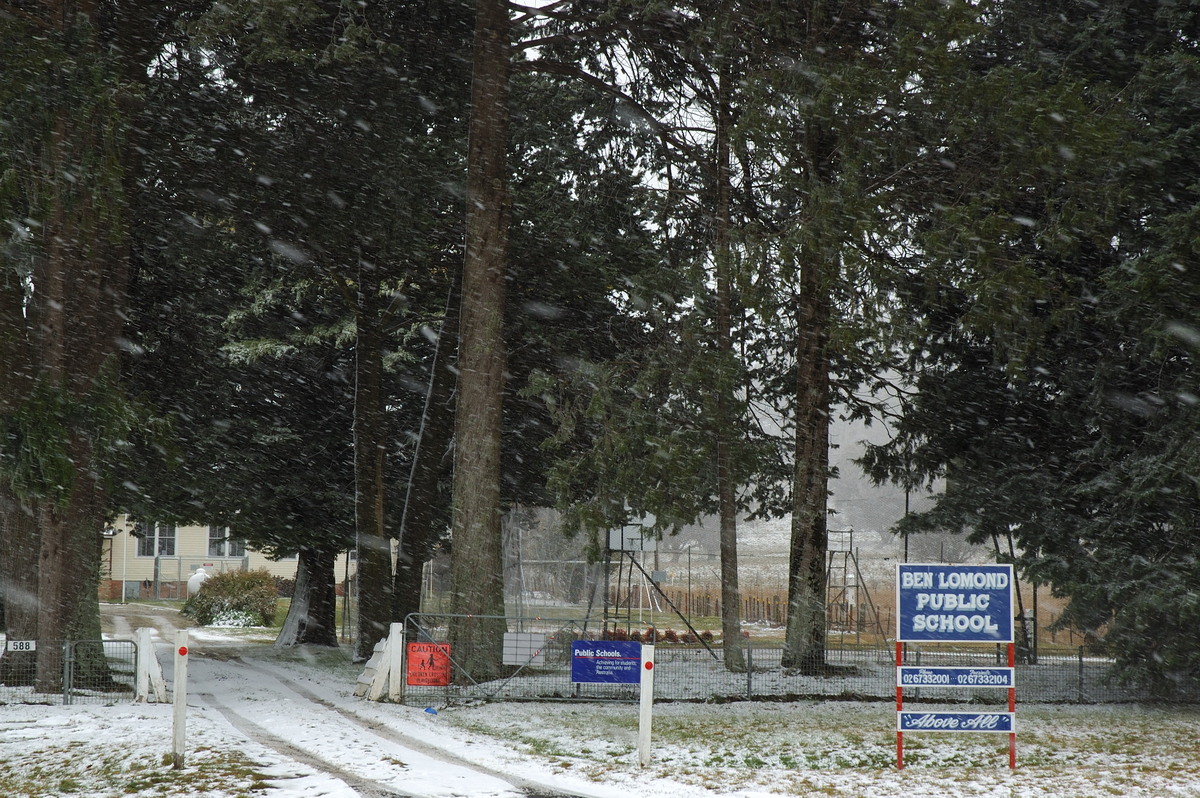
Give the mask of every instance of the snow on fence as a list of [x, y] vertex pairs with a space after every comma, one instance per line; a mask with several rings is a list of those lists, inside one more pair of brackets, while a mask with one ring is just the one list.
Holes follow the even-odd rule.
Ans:
[[[744, 640], [748, 669], [736, 673], [725, 668], [720, 644], [670, 642], [657, 636], [655, 700], [705, 701], [843, 698], [869, 700], [894, 700], [896, 688], [895, 644], [827, 649], [825, 672], [813, 676], [782, 668], [783, 648], [778, 644]], [[521, 662], [504, 661], [500, 646], [490, 655], [450, 648], [450, 685], [405, 684], [398, 700], [414, 706], [445, 706], [481, 700], [638, 700], [637, 686], [571, 683], [571, 643], [575, 640], [596, 640], [605, 637], [597, 620], [504, 617], [509, 634], [544, 634], [545, 643]], [[1036, 664], [1018, 663], [1015, 674], [1023, 703], [1110, 703], [1150, 701], [1150, 693], [1109, 680], [1110, 660], [1089, 655], [1083, 649], [1060, 655], [1040, 654]], [[1000, 652], [955, 649], [948, 646], [908, 644], [905, 661], [911, 665], [977, 667], [996, 665]], [[475, 624], [498, 620], [480, 617], [421, 614], [408, 617], [404, 627], [407, 640], [450, 645], [450, 623]], [[1003, 703], [1005, 697], [994, 690], [925, 687], [908, 690], [911, 700], [938, 702]], [[1177, 702], [1200, 703], [1200, 688], [1173, 698]]]

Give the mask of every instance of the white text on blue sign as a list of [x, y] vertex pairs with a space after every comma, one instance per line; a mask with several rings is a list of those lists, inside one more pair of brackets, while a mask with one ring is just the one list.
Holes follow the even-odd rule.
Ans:
[[638, 684], [641, 679], [641, 644], [637, 642], [621, 641], [572, 641], [572, 682], [579, 683]]
[[985, 732], [1008, 733], [1015, 732], [1015, 714], [1005, 712], [962, 713], [944, 712], [918, 712], [902, 711], [898, 713], [898, 731], [906, 732], [925, 731], [948, 732]]
[[966, 566], [901, 564], [898, 568], [897, 592], [898, 620], [898, 640], [910, 642], [1013, 642], [1012, 606], [1013, 579], [1011, 565], [988, 565]]
[[938, 686], [959, 687], [987, 687], [1006, 688], [1015, 687], [1014, 669], [1005, 667], [936, 667], [902, 666], [897, 669], [897, 686], [906, 687]]

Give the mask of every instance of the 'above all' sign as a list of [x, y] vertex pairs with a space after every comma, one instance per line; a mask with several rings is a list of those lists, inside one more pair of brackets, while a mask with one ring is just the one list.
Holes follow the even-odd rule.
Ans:
[[1012, 565], [971, 565], [899, 564], [897, 579], [897, 640], [904, 642], [948, 642], [1013, 643], [1013, 597], [1014, 585]]
[[903, 732], [929, 731], [944, 732], [985, 732], [1012, 733], [1016, 731], [1014, 714], [1006, 712], [941, 712], [899, 711], [897, 715], [897, 730]]
[[626, 641], [577, 641], [572, 642], [572, 674], [571, 679], [574, 683], [639, 684], [641, 680], [641, 643]]

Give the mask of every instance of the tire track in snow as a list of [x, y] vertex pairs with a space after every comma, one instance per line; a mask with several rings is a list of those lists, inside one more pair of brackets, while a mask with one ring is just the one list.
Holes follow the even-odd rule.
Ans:
[[315, 756], [307, 750], [299, 747], [278, 736], [234, 710], [211, 693], [193, 693], [196, 697], [217, 711], [238, 731], [252, 741], [270, 749], [287, 758], [306, 765], [316, 770], [341, 780], [363, 798], [419, 798], [416, 793], [407, 793], [352, 774], [324, 759]]
[[402, 746], [425, 754], [433, 758], [509, 782], [524, 792], [527, 798], [582, 798], [586, 797], [489, 769], [478, 764], [381, 723], [363, 718], [355, 713], [315, 694], [286, 675], [279, 669], [256, 662], [240, 660], [242, 664], [268, 675], [309, 700], [337, 713], [351, 722], [375, 734]]
[[[554, 788], [495, 772], [376, 721], [366, 719], [302, 686], [277, 668], [236, 656], [225, 661], [201, 660], [213, 669], [211, 676], [220, 682], [236, 681], [271, 686], [269, 701], [286, 703], [298, 699], [304, 702], [303, 713], [291, 707], [287, 716], [321, 715], [319, 722], [308, 724], [325, 732], [318, 742], [290, 740], [263, 724], [270, 716], [268, 709], [248, 715], [233, 706], [213, 691], [195, 693], [224, 715], [239, 731], [259, 743], [343, 781], [366, 798], [453, 796], [524, 796], [528, 798], [581, 798]], [[357, 750], [378, 748], [384, 755], [372, 760], [367, 776], [359, 761], [340, 762], [329, 752], [337, 750], [339, 743]], [[415, 787], [396, 786], [416, 780], [425, 784]], [[382, 775], [375, 773], [382, 767], [390, 772]], [[357, 728], [356, 733], [347, 731], [346, 726]], [[252, 693], [247, 700], [258, 702]]]
[[309, 700], [337, 713], [352, 723], [406, 748], [421, 752], [433, 758], [471, 770], [481, 774], [504, 780], [524, 791], [529, 798], [584, 798], [549, 787], [531, 782], [492, 770], [393, 728], [383, 723], [364, 718], [349, 710], [321, 697], [299, 684], [279, 670], [259, 663], [242, 660], [242, 664], [268, 675]]

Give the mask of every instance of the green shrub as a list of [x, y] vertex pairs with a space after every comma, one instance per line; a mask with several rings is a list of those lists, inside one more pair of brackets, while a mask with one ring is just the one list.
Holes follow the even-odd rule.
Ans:
[[202, 584], [198, 592], [189, 598], [181, 611], [203, 626], [271, 626], [274, 622], [277, 606], [277, 592], [274, 578], [264, 569], [252, 571], [232, 571], [212, 575]]

